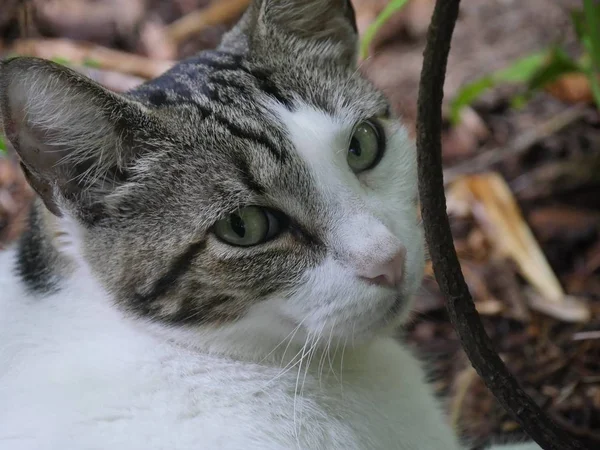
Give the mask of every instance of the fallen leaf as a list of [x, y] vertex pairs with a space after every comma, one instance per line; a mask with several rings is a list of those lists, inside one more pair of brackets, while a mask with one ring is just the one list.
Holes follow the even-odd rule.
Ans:
[[569, 103], [589, 103], [593, 102], [593, 95], [588, 77], [584, 74], [580, 73], [570, 73], [562, 76], [556, 80], [545, 85], [544, 89], [551, 94], [560, 100]]
[[[524, 278], [537, 290], [539, 296], [534, 303], [537, 309], [550, 315], [554, 314], [563, 320], [567, 317], [571, 321], [587, 321], [590, 317], [589, 309], [585, 303], [573, 298], [567, 301], [565, 293], [525, 220], [522, 216], [512, 193], [501, 176], [493, 172], [487, 174], [464, 176], [455, 181], [453, 188], [465, 196], [468, 191], [471, 196], [471, 207], [474, 216], [481, 226], [490, 242], [492, 242], [499, 252], [515, 262]], [[545, 302], [547, 307], [540, 305]]]

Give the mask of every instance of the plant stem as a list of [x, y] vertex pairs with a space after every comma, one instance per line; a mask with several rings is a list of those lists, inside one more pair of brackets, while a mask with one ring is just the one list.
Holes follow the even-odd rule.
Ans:
[[428, 33], [419, 90], [417, 134], [420, 197], [425, 234], [433, 265], [435, 276], [441, 291], [447, 299], [447, 310], [465, 351], [476, 371], [506, 410], [510, 412], [527, 433], [545, 450], [582, 450], [586, 447], [574, 437], [558, 427], [524, 391], [500, 359], [484, 329], [462, 274], [454, 246], [447, 215], [443, 180], [441, 150], [441, 137], [443, 88], [450, 44], [458, 13], [460, 0], [437, 0]]

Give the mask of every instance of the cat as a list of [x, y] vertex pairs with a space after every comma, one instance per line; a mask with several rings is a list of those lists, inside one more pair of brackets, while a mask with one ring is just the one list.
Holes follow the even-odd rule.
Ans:
[[[29, 215], [27, 230], [16, 244], [0, 254], [0, 450], [220, 450], [457, 450], [465, 447], [449, 426], [427, 383], [420, 362], [392, 335], [409, 315], [413, 295], [421, 283], [425, 246], [417, 213], [416, 149], [381, 93], [359, 74], [356, 63], [357, 34], [351, 4], [341, 0], [256, 0], [218, 47], [183, 61], [163, 75], [123, 95], [114, 94], [67, 68], [41, 59], [20, 57], [0, 62], [0, 109], [4, 132], [18, 154], [28, 182], [38, 194]], [[535, 444], [504, 448], [534, 449]]]

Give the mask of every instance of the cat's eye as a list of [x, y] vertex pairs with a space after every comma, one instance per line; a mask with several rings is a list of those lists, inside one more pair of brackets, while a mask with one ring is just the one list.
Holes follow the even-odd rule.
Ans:
[[356, 126], [353, 132], [350, 143], [347, 156], [347, 160], [350, 167], [356, 174], [370, 169], [377, 165], [383, 156], [385, 145], [384, 135], [379, 124], [373, 120], [368, 120], [362, 122]]
[[279, 233], [281, 226], [281, 220], [270, 210], [256, 206], [249, 206], [243, 208], [216, 222], [213, 229], [216, 236], [228, 244], [238, 246], [253, 246], [267, 241]]

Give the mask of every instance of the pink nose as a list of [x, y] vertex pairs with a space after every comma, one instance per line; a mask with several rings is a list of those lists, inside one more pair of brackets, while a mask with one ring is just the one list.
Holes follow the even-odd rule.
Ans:
[[366, 265], [357, 272], [360, 277], [365, 279], [372, 283], [388, 287], [397, 287], [402, 282], [404, 275], [404, 269], [406, 257], [406, 249], [403, 247], [399, 247], [395, 254], [389, 259], [383, 262], [378, 262], [374, 261], [371, 265]]

